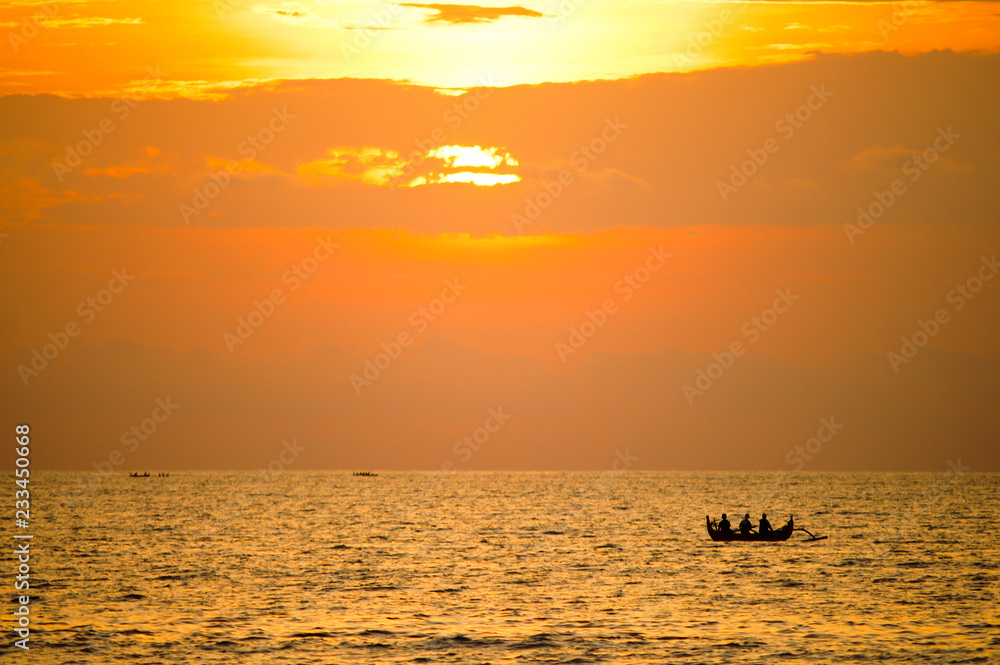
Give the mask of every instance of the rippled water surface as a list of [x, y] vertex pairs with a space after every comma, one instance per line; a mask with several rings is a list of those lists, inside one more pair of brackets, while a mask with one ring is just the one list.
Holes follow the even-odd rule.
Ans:
[[[41, 473], [33, 476], [33, 627], [30, 661], [42, 663], [721, 663], [1000, 663], [997, 520], [1000, 515], [1000, 474], [980, 474], [466, 473], [387, 472], [370, 479], [339, 472], [286, 472], [273, 477], [265, 473], [176, 473], [167, 478], [134, 479], [78, 473]], [[712, 543], [705, 532], [705, 514], [752, 512], [756, 518], [764, 508], [777, 528], [793, 513], [797, 524], [830, 538], [810, 543], [799, 531], [786, 543]], [[0, 660], [17, 652], [6, 630]]]

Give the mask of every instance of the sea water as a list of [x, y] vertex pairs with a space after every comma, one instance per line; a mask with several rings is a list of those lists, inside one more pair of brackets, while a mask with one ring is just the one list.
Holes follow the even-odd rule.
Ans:
[[[1000, 663], [1000, 618], [998, 612], [1000, 474], [593, 472], [382, 472], [376, 477], [353, 477], [350, 472], [284, 472], [182, 473], [136, 479], [121, 475], [44, 472], [32, 475], [31, 608], [30, 652], [15, 648], [11, 602], [7, 602], [0, 659], [39, 663], [705, 663]], [[707, 536], [704, 516], [727, 512], [735, 525], [749, 511], [755, 522], [763, 510], [776, 529], [789, 518], [826, 540], [811, 541], [800, 531], [785, 543], [713, 543]], [[12, 546], [4, 548], [4, 576], [13, 578]], [[5, 579], [6, 601], [16, 595]]]

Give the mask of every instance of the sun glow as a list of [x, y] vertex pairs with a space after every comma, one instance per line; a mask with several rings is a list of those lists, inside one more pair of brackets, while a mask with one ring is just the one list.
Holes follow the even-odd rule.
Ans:
[[479, 146], [444, 145], [429, 151], [428, 156], [442, 159], [448, 167], [482, 167], [494, 169], [505, 163], [509, 165], [518, 165], [517, 161], [507, 152], [501, 153], [499, 148], [491, 147], [485, 149]]
[[457, 172], [443, 175], [433, 182], [442, 183], [468, 183], [480, 186], [492, 186], [500, 184], [508, 184], [520, 181], [520, 177], [512, 174], [499, 174], [472, 172]]
[[297, 174], [311, 186], [333, 186], [339, 183], [358, 182], [368, 185], [417, 187], [426, 185], [452, 183], [465, 183], [480, 186], [494, 186], [521, 181], [520, 176], [512, 173], [489, 173], [467, 169], [485, 169], [494, 170], [503, 166], [518, 166], [519, 162], [501, 147], [446, 145], [430, 150], [421, 157], [408, 159], [395, 150], [372, 147], [336, 147], [328, 149], [324, 157], [297, 166]]

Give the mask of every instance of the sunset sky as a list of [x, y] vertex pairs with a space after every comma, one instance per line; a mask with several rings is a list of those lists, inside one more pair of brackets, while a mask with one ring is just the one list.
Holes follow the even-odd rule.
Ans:
[[998, 471], [1000, 420], [1000, 262], [1000, 5], [993, 2], [727, 2], [572, 0], [464, 4], [223, 0], [12, 2], [0, 3], [0, 305], [0, 394], [4, 425], [32, 424], [33, 468], [115, 471], [197, 469], [649, 469]]

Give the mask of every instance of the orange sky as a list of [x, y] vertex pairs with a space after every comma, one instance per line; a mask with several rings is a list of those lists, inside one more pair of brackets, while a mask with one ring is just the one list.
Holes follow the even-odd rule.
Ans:
[[790, 2], [721, 2], [581, 0], [543, 0], [520, 7], [507, 1], [441, 4], [345, 0], [341, 2], [252, 2], [240, 0], [114, 1], [48, 3], [37, 0], [14, 0], [0, 6], [0, 24], [8, 32], [2, 61], [2, 92], [55, 92], [77, 96], [91, 96], [124, 90], [144, 78], [146, 66], [161, 67], [170, 77], [155, 87], [157, 94], [199, 96], [235, 85], [265, 80], [315, 78], [384, 78], [446, 88], [619, 78], [641, 74], [787, 62], [811, 58], [816, 53], [856, 53], [880, 50], [913, 54], [942, 49], [984, 53], [1000, 48], [1000, 20], [992, 2]]
[[[0, 273], [5, 324], [0, 330], [5, 423], [28, 421], [45, 444], [35, 452], [38, 468], [115, 469], [266, 468], [292, 437], [307, 447], [292, 468], [606, 469], [626, 449], [640, 469], [795, 469], [794, 452], [831, 416], [846, 426], [803, 467], [810, 470], [885, 469], [948, 470], [948, 460], [996, 471], [999, 281], [995, 280], [1000, 142], [996, 121], [1000, 36], [994, 3], [613, 2], [450, 5], [373, 3], [71, 2], [52, 6], [17, 0], [0, 6], [7, 43], [0, 51]], [[511, 415], [468, 460], [454, 445], [477, 431], [497, 407]], [[170, 398], [178, 408], [158, 423], [157, 401]]]

